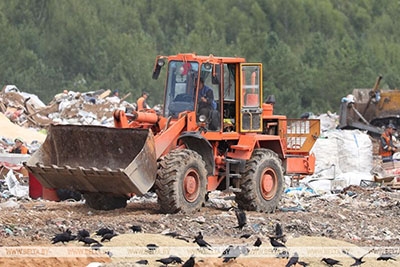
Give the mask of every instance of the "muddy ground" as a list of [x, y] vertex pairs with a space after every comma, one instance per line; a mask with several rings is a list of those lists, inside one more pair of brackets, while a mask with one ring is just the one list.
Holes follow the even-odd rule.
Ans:
[[[377, 261], [377, 257], [384, 252], [391, 253], [395, 258], [400, 252], [400, 191], [388, 192], [379, 188], [367, 188], [353, 187], [338, 195], [316, 196], [302, 196], [296, 201], [302, 203], [302, 209], [288, 209], [278, 210], [272, 214], [263, 214], [255, 212], [246, 212], [248, 223], [242, 230], [235, 228], [237, 221], [234, 213], [224, 206], [219, 208], [212, 201], [195, 214], [160, 214], [155, 198], [139, 199], [129, 202], [127, 208], [110, 211], [100, 211], [89, 208], [82, 202], [55, 202], [39, 200], [14, 200], [15, 207], [0, 209], [0, 266], [88, 266], [94, 266], [94, 262], [101, 262], [105, 266], [139, 266], [135, 262], [139, 260], [148, 259], [150, 266], [162, 266], [157, 260], [173, 254], [179, 256], [184, 261], [192, 255], [196, 256], [196, 266], [285, 266], [289, 259], [276, 257], [279, 251], [273, 251], [267, 235], [273, 235], [277, 221], [281, 224], [287, 240], [286, 246], [290, 254], [298, 252], [301, 261], [307, 262], [312, 266], [327, 266], [320, 260], [324, 257], [336, 258], [346, 267], [354, 263], [353, 259], [341, 252], [343, 248], [358, 257], [366, 253], [364, 266], [399, 266], [400, 256], [398, 261]], [[103, 227], [113, 228], [119, 234], [110, 241], [102, 242], [103, 246], [97, 251], [85, 246], [81, 242], [72, 241], [64, 245], [60, 243], [51, 244], [51, 238], [64, 229], [70, 229], [74, 235], [81, 229], [87, 229], [93, 238], [100, 241], [101, 237], [96, 236], [94, 232]], [[241, 255], [235, 260], [225, 263], [219, 257], [229, 244], [245, 246], [249, 249], [247, 255]], [[203, 234], [204, 238], [212, 246], [212, 250], [200, 249], [192, 239], [200, 230]], [[189, 242], [164, 235], [174, 231], [184, 236]], [[137, 224], [142, 227], [142, 233], [133, 233], [130, 227]], [[146, 244], [154, 243], [159, 247], [154, 251], [147, 250]], [[263, 242], [259, 248], [253, 246], [256, 237], [260, 237]], [[290, 204], [291, 200], [286, 198], [282, 202], [282, 207]], [[248, 239], [240, 238], [243, 233], [252, 234]], [[229, 199], [228, 195], [221, 199]]]

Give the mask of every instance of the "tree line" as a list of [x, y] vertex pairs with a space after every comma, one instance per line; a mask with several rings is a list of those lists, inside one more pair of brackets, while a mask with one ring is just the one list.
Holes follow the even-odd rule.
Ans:
[[119, 89], [121, 95], [131, 93], [130, 101], [135, 101], [144, 89], [150, 92], [149, 104], [156, 104], [163, 96], [162, 81], [151, 80], [152, 68], [156, 56], [192, 52], [205, 55], [232, 56], [245, 57], [248, 62], [263, 62], [264, 96], [274, 94], [277, 100], [276, 112], [296, 118], [305, 111], [320, 113], [338, 111], [341, 98], [351, 92], [353, 88], [371, 88], [380, 73], [384, 78], [380, 87], [397, 88], [400, 84], [399, 70], [400, 66], [400, 29], [396, 17], [400, 10], [399, 1], [361, 0], [357, 1], [339, 0], [156, 0], [14, 0], [0, 2], [0, 78], [3, 85], [14, 84], [23, 91], [36, 94], [45, 102], [49, 102], [53, 96], [65, 89], [82, 92], [103, 89]]

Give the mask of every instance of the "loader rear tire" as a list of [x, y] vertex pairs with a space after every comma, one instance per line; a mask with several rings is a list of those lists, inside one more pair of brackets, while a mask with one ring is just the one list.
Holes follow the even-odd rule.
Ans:
[[91, 208], [98, 210], [112, 210], [126, 207], [128, 198], [126, 197], [119, 197], [107, 195], [100, 193], [86, 193], [82, 195], [85, 199], [85, 203]]
[[206, 185], [207, 173], [205, 163], [200, 155], [194, 151], [186, 149], [182, 149], [180, 150], [174, 150], [162, 157], [159, 162], [157, 176], [155, 184], [155, 190], [157, 194], [161, 212], [168, 213], [176, 213], [180, 211], [184, 213], [192, 213], [200, 209], [204, 203], [206, 191]]
[[235, 199], [238, 204], [239, 208], [246, 210], [271, 213], [275, 211], [279, 203], [283, 193], [283, 187], [284, 179], [281, 162], [276, 153], [268, 149], [255, 149], [253, 153], [252, 158], [247, 161], [245, 171], [242, 175], [240, 187], [241, 191], [237, 193]]

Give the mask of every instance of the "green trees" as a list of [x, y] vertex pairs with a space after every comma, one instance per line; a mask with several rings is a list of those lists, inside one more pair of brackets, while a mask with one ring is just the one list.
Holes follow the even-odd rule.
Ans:
[[45, 102], [50, 101], [53, 95], [65, 89], [77, 91], [83, 91], [118, 88], [122, 94], [132, 93], [128, 101], [134, 101], [144, 89], [151, 92], [150, 103], [155, 105], [163, 97], [162, 82], [151, 80], [152, 67], [156, 55], [184, 52], [246, 57], [248, 61], [264, 63], [264, 95], [275, 94], [277, 100], [276, 111], [294, 118], [306, 111], [321, 113], [329, 110], [333, 112], [339, 108], [341, 98], [356, 88], [372, 87], [377, 75], [382, 74], [384, 78], [382, 86], [393, 88], [399, 87], [400, 53], [400, 24], [394, 19], [400, 10], [399, 2], [392, 0], [385, 1], [373, 0], [357, 1], [335, 0], [304, 0], [300, 1], [280, 0], [173, 0], [169, 1], [141, 0], [134, 1], [112, 0], [83, 1], [79, 0], [14, 0], [0, 3], [0, 80], [2, 84], [14, 84], [22, 90], [36, 94]]

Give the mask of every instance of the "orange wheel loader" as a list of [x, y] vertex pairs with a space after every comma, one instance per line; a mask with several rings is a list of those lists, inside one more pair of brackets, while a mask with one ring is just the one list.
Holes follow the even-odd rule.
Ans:
[[[284, 175], [307, 175], [313, 173], [315, 166], [315, 156], [310, 152], [320, 133], [320, 120], [288, 119], [282, 115], [273, 115], [274, 96], [263, 98], [262, 74], [262, 63], [247, 63], [244, 58], [236, 57], [201, 56], [191, 53], [166, 56], [157, 56], [153, 71], [153, 79], [157, 79], [161, 73], [165, 74], [165, 87], [162, 112], [157, 112], [151, 109], [137, 112], [120, 110], [114, 111], [114, 127], [71, 125], [50, 125], [47, 138], [41, 147], [25, 165], [44, 186], [52, 188], [65, 188], [81, 192], [90, 208], [107, 210], [125, 207], [132, 194], [142, 195], [151, 190], [157, 194], [161, 212], [168, 213], [184, 212], [188, 213], [196, 211], [203, 205], [207, 193], [213, 190], [228, 190], [235, 193], [235, 200], [241, 209], [272, 213], [278, 206], [284, 187]], [[199, 91], [200, 81], [212, 89], [215, 106], [206, 112], [199, 113]]]

